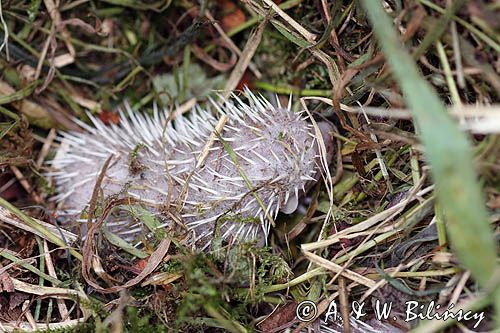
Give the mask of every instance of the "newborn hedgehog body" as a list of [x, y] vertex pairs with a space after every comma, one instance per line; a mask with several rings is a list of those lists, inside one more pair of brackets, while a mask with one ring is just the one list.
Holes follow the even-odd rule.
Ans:
[[[85, 132], [61, 133], [61, 146], [52, 164], [57, 171], [50, 173], [55, 177], [58, 193], [54, 200], [64, 201], [63, 208], [78, 214], [88, 206], [98, 175], [109, 156], [113, 156], [101, 185], [104, 196], [115, 195], [127, 195], [141, 200], [168, 226], [175, 226], [174, 220], [179, 221], [195, 233], [191, 241], [203, 248], [207, 247], [215, 232], [225, 240], [234, 237], [264, 243], [269, 232], [270, 220], [275, 218], [279, 210], [289, 214], [296, 209], [299, 195], [319, 176], [320, 154], [318, 133], [303, 113], [294, 113], [288, 108], [275, 107], [265, 99], [246, 91], [248, 105], [235, 95], [223, 104], [212, 103], [220, 114], [228, 115], [228, 120], [221, 134], [212, 145], [205, 161], [200, 167], [196, 167], [201, 154], [217, 122], [217, 118], [208, 111], [195, 107], [190, 114], [190, 119], [180, 116], [173, 122], [168, 121], [164, 113], [155, 109], [152, 117], [138, 114], [126, 106], [127, 115], [120, 111], [120, 124], [107, 126], [90, 115], [94, 127], [78, 122]], [[107, 221], [108, 228], [130, 241], [141, 231], [142, 226], [129, 218], [121, 220], [116, 217]]]

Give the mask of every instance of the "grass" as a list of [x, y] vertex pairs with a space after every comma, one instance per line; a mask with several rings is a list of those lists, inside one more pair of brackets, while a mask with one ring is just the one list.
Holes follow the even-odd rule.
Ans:
[[[500, 31], [497, 24], [498, 4], [483, 2], [421, 0], [409, 1], [303, 1], [206, 1], [121, 1], [40, 1], [0, 1], [0, 304], [10, 304], [9, 312], [0, 307], [0, 329], [47, 329], [89, 332], [193, 331], [234, 332], [303, 330], [311, 324], [298, 321], [294, 311], [299, 301], [310, 300], [317, 304], [319, 318], [324, 318], [333, 300], [341, 307], [344, 320], [352, 301], [365, 302], [366, 316], [343, 327], [333, 323], [318, 322], [324, 330], [356, 332], [360, 324], [368, 332], [376, 311], [371, 305], [376, 299], [392, 303], [403, 314], [405, 301], [433, 302], [483, 314], [486, 318], [474, 329], [474, 321], [435, 320], [407, 323], [401, 318], [383, 324], [421, 332], [498, 329], [500, 321], [498, 240], [500, 201], [499, 96], [498, 52], [500, 48]], [[183, 244], [179, 235], [165, 235], [157, 219], [137, 202], [118, 197], [102, 198], [98, 185], [91, 200], [93, 209], [82, 213], [92, 231], [84, 242], [50, 199], [56, 187], [45, 174], [56, 151], [55, 129], [76, 130], [75, 118], [88, 122], [87, 110], [108, 123], [119, 123], [115, 108], [127, 100], [135, 112], [150, 112], [153, 102], [181, 117], [195, 103], [203, 106], [216, 91], [225, 97], [245, 84], [262, 94], [294, 95], [293, 110], [306, 109], [318, 119], [329, 119], [339, 130], [334, 134], [338, 149], [326, 177], [301, 201], [304, 209], [291, 215], [279, 215], [273, 224], [266, 248], [240, 242], [229, 247], [216, 237], [209, 253], [200, 253]], [[154, 235], [138, 249], [99, 224], [116, 209], [144, 222]], [[200, 167], [228, 119], [222, 116], [197, 163]], [[139, 147], [129, 155], [131, 172], [140, 172]], [[223, 144], [238, 166], [237, 158], [228, 141]]]
[[[496, 264], [497, 250], [493, 231], [490, 227], [482, 193], [474, 168], [472, 149], [466, 137], [451, 120], [438, 96], [426, 81], [422, 79], [413, 61], [402, 47], [388, 17], [379, 3], [364, 0], [363, 4], [374, 27], [374, 32], [381, 44], [382, 48], [407, 101], [421, 134], [421, 139], [425, 147], [425, 152], [432, 170], [438, 200], [443, 210], [450, 241], [462, 263], [469, 269], [474, 277], [485, 288], [500, 267]], [[442, 43], [437, 43], [438, 49], [442, 55]], [[496, 313], [500, 317], [500, 302]], [[450, 93], [456, 91], [450, 88]]]

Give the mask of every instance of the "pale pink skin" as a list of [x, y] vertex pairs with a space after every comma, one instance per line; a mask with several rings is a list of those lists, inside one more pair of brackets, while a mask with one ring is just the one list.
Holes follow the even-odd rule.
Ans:
[[[166, 124], [165, 116], [157, 112], [153, 117], [143, 116], [130, 111], [128, 117], [121, 113], [120, 126], [107, 127], [95, 118], [91, 118], [95, 127], [81, 124], [87, 131], [83, 133], [62, 133], [61, 149], [52, 164], [59, 170], [51, 174], [55, 177], [59, 193], [55, 200], [64, 200], [64, 208], [77, 213], [86, 207], [90, 199], [97, 175], [107, 157], [113, 154], [114, 158], [101, 185], [105, 196], [113, 195], [130, 196], [144, 200], [166, 227], [174, 227], [173, 218], [183, 222], [194, 236], [186, 241], [202, 248], [208, 247], [217, 226], [219, 236], [227, 240], [235, 238], [246, 240], [257, 240], [258, 245], [264, 245], [269, 232], [269, 217], [274, 219], [279, 211], [291, 213], [297, 208], [299, 198], [319, 177], [319, 151], [315, 132], [307, 117], [282, 108], [275, 108], [269, 102], [246, 91], [251, 105], [242, 102], [236, 97], [222, 105], [214, 105], [219, 112], [227, 114], [229, 119], [222, 133], [223, 141], [231, 147], [229, 152], [218, 139], [213, 145], [203, 166], [195, 171], [197, 160], [218, 120], [208, 112], [200, 109], [192, 112], [189, 120], [182, 116], [173, 123]], [[129, 218], [116, 217], [108, 220], [109, 229], [130, 241], [143, 227]], [[327, 161], [331, 161], [334, 151], [332, 128], [327, 122], [319, 122], [318, 126], [322, 134], [327, 151]], [[131, 154], [135, 156], [133, 160], [139, 170], [130, 169]], [[245, 179], [249, 181], [254, 191], [250, 191]], [[259, 202], [264, 203], [265, 212]], [[165, 172], [167, 164], [169, 171]]]

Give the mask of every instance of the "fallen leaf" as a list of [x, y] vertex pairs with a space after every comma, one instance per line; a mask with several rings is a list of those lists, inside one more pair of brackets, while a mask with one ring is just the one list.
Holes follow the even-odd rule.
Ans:
[[242, 90], [246, 87], [248, 87], [251, 91], [253, 88], [253, 82], [252, 84], [253, 79], [251, 73], [250, 75], [249, 71], [245, 71], [245, 72], [240, 80], [236, 89], [238, 90]]
[[240, 25], [246, 21], [246, 17], [245, 13], [230, 0], [221, 1], [222, 11], [224, 15], [221, 20], [222, 27], [226, 32]]
[[273, 313], [262, 322], [258, 326], [261, 331], [268, 332], [273, 331], [282, 326], [288, 323], [290, 323], [296, 319], [296, 313], [295, 315], [297, 304], [296, 302], [291, 302], [283, 306]]
[[15, 292], [10, 295], [9, 308], [9, 310], [13, 310], [13, 309], [17, 308], [27, 300], [31, 297], [28, 294], [20, 292]]
[[10, 293], [15, 291], [15, 289], [12, 281], [10, 277], [7, 273], [4, 273], [0, 274], [0, 292], [5, 292]]
[[100, 120], [106, 124], [115, 124], [115, 125], [119, 123], [119, 117], [118, 113], [106, 110], [103, 110], [99, 115]]

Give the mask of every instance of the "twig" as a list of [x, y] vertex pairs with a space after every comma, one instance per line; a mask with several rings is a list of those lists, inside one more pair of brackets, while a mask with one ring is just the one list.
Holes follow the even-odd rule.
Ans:
[[5, 48], [7, 61], [10, 61], [9, 50], [8, 40], [9, 36], [8, 28], [3, 16], [2, 1], [0, 0], [0, 22], [2, 25], [4, 32], [4, 38], [2, 43], [0, 46], [0, 52], [2, 51], [5, 46]]
[[56, 136], [56, 131], [53, 127], [47, 136], [41, 149], [36, 162], [36, 167], [40, 168], [47, 155], [54, 140]]
[[29, 183], [18, 168], [16, 166], [12, 165], [10, 167], [12, 171], [20, 183], [23, 187], [32, 197], [34, 201], [38, 204], [42, 203], [42, 198], [34, 191]]
[[[48, 244], [46, 240], [43, 240], [44, 251], [44, 255], [49, 275], [57, 279], [57, 275], [55, 269], [52, 259], [50, 255]], [[59, 299], [57, 301], [58, 308], [61, 316], [61, 321], [66, 321], [69, 317], [69, 313], [67, 308], [66, 305], [63, 300]]]

